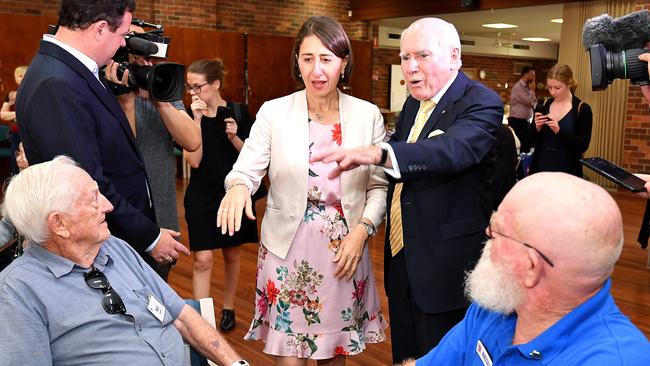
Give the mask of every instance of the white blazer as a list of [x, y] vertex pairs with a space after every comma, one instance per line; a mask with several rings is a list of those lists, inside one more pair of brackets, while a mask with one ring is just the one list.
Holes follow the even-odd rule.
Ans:
[[[268, 169], [270, 185], [261, 230], [261, 243], [276, 256], [285, 259], [307, 206], [309, 158], [309, 133], [307, 100], [305, 91], [301, 90], [290, 95], [266, 102], [261, 107], [247, 139], [232, 170], [225, 179], [226, 187], [235, 179], [241, 179], [255, 192]], [[376, 166], [361, 166], [341, 174], [341, 203], [347, 223], [351, 230], [364, 216], [377, 227], [383, 219], [386, 209], [387, 181], [384, 170]], [[349, 148], [365, 146], [382, 142], [385, 134], [383, 119], [376, 105], [344, 94], [338, 91], [340, 120], [342, 131], [342, 147]]]

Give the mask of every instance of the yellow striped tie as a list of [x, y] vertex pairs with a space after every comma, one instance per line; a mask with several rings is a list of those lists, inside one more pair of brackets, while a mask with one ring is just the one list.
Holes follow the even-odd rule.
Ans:
[[[403, 236], [403, 231], [401, 209], [401, 195], [403, 183], [399, 182], [395, 184], [395, 186], [391, 202], [390, 217], [390, 233], [389, 240], [391, 248], [391, 253], [393, 257], [404, 247]], [[421, 101], [418, 113], [407, 142], [412, 143], [416, 141], [425, 124], [428, 119], [429, 113], [435, 106], [435, 102], [429, 100], [427, 101]]]

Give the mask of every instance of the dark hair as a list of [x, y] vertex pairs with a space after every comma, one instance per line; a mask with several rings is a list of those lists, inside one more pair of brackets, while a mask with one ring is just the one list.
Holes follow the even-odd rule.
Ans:
[[295, 81], [304, 86], [304, 82], [301, 78], [297, 59], [301, 44], [306, 37], [314, 35], [321, 41], [326, 48], [333, 52], [335, 56], [344, 59], [349, 58], [343, 74], [340, 80], [343, 83], [347, 83], [351, 77], [354, 65], [351, 45], [346, 33], [340, 23], [331, 17], [323, 16], [315, 16], [309, 18], [301, 27], [294, 42], [291, 58], [291, 74]]
[[187, 70], [188, 73], [192, 73], [204, 75], [207, 82], [210, 83], [214, 82], [215, 80], [219, 80], [221, 85], [219, 89], [223, 89], [224, 83], [224, 78], [226, 74], [222, 60], [218, 58], [213, 59], [206, 59], [194, 61]]
[[104, 20], [108, 23], [110, 31], [113, 32], [122, 25], [122, 18], [127, 11], [133, 13], [136, 7], [135, 0], [62, 0], [59, 15], [58, 25], [75, 30], [79, 29], [84, 30], [94, 23], [99, 21]]
[[533, 67], [531, 66], [524, 66], [521, 71], [521, 76], [522, 76], [526, 75], [530, 70], [535, 71]]

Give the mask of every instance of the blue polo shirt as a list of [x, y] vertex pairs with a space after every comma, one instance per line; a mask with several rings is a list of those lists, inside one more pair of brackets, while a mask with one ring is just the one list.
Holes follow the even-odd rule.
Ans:
[[[0, 275], [0, 365], [164, 365], [173, 366], [182, 364], [186, 358], [181, 335], [173, 324], [184, 306], [184, 302], [142, 259], [130, 246], [120, 239], [111, 236], [102, 246], [92, 265], [104, 273], [114, 290], [119, 294], [126, 306], [126, 314], [107, 314], [101, 304], [103, 294], [101, 290], [90, 288], [84, 280], [84, 275], [88, 270], [35, 244], [31, 244], [22, 256], [11, 263]], [[162, 321], [157, 318], [147, 309], [151, 295], [167, 308]]]
[[598, 293], [568, 314], [529, 343], [513, 346], [512, 342], [517, 318], [515, 313], [507, 316], [486, 310], [475, 304], [470, 306], [464, 319], [446, 334], [438, 346], [416, 361], [416, 366], [439, 365], [477, 366], [488, 365], [598, 365], [617, 366], [650, 365], [650, 344], [644, 335], [619, 310], [610, 294], [611, 280], [608, 280]]

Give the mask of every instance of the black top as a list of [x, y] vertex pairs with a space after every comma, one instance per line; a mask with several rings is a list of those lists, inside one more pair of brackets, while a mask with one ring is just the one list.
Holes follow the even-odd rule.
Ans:
[[507, 126], [501, 125], [497, 132], [497, 140], [496, 144], [497, 154], [496, 162], [494, 172], [492, 178], [495, 191], [495, 209], [499, 206], [505, 196], [516, 182], [517, 154], [516, 145], [513, 133]]
[[[243, 218], [241, 230], [233, 237], [221, 237], [220, 230], [216, 230], [216, 216], [219, 205], [225, 194], [224, 181], [227, 174], [231, 171], [239, 153], [232, 144], [225, 133], [225, 122], [223, 118], [203, 116], [201, 122], [202, 145], [203, 151], [202, 158], [198, 168], [192, 168], [189, 184], [186, 191], [184, 202], [190, 240], [191, 250], [213, 249], [215, 245], [219, 247], [226, 243], [226, 246], [257, 241], [257, 224], [253, 221]], [[243, 141], [248, 137], [253, 121], [245, 105], [239, 105], [228, 101], [227, 106], [233, 109], [239, 108], [239, 115], [237, 136]]]
[[[579, 160], [590, 145], [592, 125], [592, 112], [590, 106], [573, 95], [572, 104], [572, 109], [558, 122], [560, 129], [556, 135], [546, 124], [538, 132], [534, 123], [530, 124], [527, 131], [528, 140], [535, 148], [531, 165], [531, 173], [546, 171], [558, 171], [582, 177], [582, 166]], [[548, 108], [554, 99], [550, 98], [544, 105]]]

